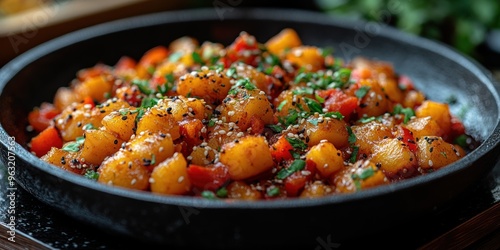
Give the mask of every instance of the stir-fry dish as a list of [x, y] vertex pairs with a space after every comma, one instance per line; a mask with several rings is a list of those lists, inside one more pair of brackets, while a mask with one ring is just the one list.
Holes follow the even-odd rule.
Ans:
[[448, 104], [428, 100], [422, 91], [417, 90], [409, 77], [396, 73], [390, 63], [360, 57], [347, 62], [335, 57], [331, 49], [304, 44], [294, 29], [285, 29], [264, 43], [244, 31], [228, 46], [208, 41], [202, 43], [191, 37], [181, 37], [167, 45], [154, 47], [136, 60], [124, 55], [114, 66], [98, 63], [93, 67], [80, 70], [69, 86], [59, 88], [52, 103], [44, 102], [28, 114], [29, 128], [36, 132], [29, 145], [31, 151], [43, 160], [65, 170], [108, 185], [169, 195], [184, 195], [218, 199], [268, 200], [298, 197], [309, 198], [355, 192], [395, 182], [436, 171], [464, 157], [471, 141], [461, 121], [451, 113]]

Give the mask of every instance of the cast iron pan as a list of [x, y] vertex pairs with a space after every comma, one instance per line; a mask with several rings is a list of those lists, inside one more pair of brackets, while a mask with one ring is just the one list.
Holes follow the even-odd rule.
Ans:
[[[293, 10], [235, 9], [220, 14], [215, 8], [161, 13], [113, 22], [78, 31], [46, 43], [14, 59], [0, 71], [0, 91], [1, 123], [0, 132], [2, 159], [6, 161], [8, 137], [15, 136], [16, 170], [17, 183], [40, 200], [70, 216], [111, 232], [147, 241], [170, 245], [215, 247], [302, 246], [318, 245], [318, 238], [331, 242], [351, 239], [376, 231], [394, 228], [447, 202], [475, 183], [492, 168], [499, 158], [499, 97], [491, 76], [478, 64], [447, 47], [424, 39], [408, 35], [377, 23], [348, 22], [313, 13]], [[30, 135], [25, 132], [27, 112], [43, 101], [51, 101], [57, 87], [68, 85], [78, 69], [94, 66], [98, 61], [112, 65], [124, 54], [138, 59], [145, 51], [157, 45], [164, 45], [181, 36], [188, 35], [203, 40], [216, 41], [226, 45], [232, 42], [240, 31], [247, 31], [263, 42], [286, 27], [295, 28], [305, 44], [334, 48], [336, 56], [348, 59], [359, 55], [392, 62], [397, 72], [406, 74], [432, 99], [443, 102], [451, 96], [455, 96], [459, 102], [451, 107], [455, 114], [467, 109], [464, 118], [467, 131], [483, 143], [463, 159], [442, 170], [398, 183], [353, 194], [331, 196], [313, 200], [297, 199], [253, 202], [233, 201], [215, 201], [198, 198], [162, 196], [106, 186], [66, 172], [41, 161], [26, 150]]]

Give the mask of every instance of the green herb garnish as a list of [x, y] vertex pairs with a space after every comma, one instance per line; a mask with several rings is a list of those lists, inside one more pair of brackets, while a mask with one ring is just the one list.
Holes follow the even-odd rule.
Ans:
[[302, 140], [295, 138], [286, 137], [286, 140], [290, 143], [293, 148], [303, 150], [307, 149], [307, 144], [305, 144]]
[[398, 104], [394, 106], [394, 109], [393, 114], [402, 114], [404, 115], [404, 119], [403, 123], [406, 124], [411, 118], [411, 117], [415, 116], [415, 113], [413, 109], [409, 108], [404, 108], [399, 104]]
[[307, 163], [303, 160], [295, 160], [288, 168], [284, 168], [279, 171], [276, 176], [279, 179], [284, 179], [289, 176], [293, 174], [293, 173], [304, 169], [306, 164]]
[[85, 137], [81, 136], [79, 137], [77, 137], [75, 141], [66, 143], [62, 148], [62, 150], [69, 152], [78, 152], [80, 148], [81, 144], [82, 146], [85, 140]]
[[201, 196], [204, 198], [208, 199], [213, 200], [217, 198], [215, 194], [214, 193], [214, 192], [207, 190], [205, 190], [201, 192]]
[[168, 59], [170, 63], [171, 62], [175, 62], [179, 61], [180, 57], [181, 59], [183, 55], [183, 53], [179, 51], [180, 52], [177, 52], [170, 54]]
[[132, 84], [138, 86], [139, 90], [143, 93], [147, 95], [154, 93], [154, 91], [150, 89], [148, 80], [133, 79]]
[[312, 99], [305, 97], [304, 100], [306, 103], [308, 107], [312, 112], [316, 112], [320, 114], [324, 113], [323, 112], [321, 105], [316, 101]]
[[84, 130], [89, 130], [98, 129], [91, 123], [87, 123], [89, 124], [85, 124], [82, 128]]
[[363, 86], [361, 87], [357, 90], [355, 92], [355, 96], [359, 98], [360, 99], [364, 97], [368, 92], [370, 89], [370, 87], [368, 86]]
[[280, 191], [281, 190], [277, 187], [271, 187], [273, 188], [268, 188], [266, 194], [267, 192], [267, 195], [271, 197], [275, 197], [275, 196], [279, 195]]
[[203, 65], [204, 63], [204, 62], [199, 54], [200, 53], [194, 52], [192, 52], [192, 55], [193, 61], [199, 64]]
[[97, 180], [99, 177], [99, 173], [98, 173], [95, 171], [91, 169], [90, 169], [86, 170], [86, 171], [84, 175], [84, 177], [92, 180]]
[[276, 125], [270, 124], [272, 125], [267, 125], [267, 127], [271, 129], [272, 130], [274, 130], [272, 131], [276, 133], [280, 133], [284, 130], [283, 129], [281, 126], [277, 125]]

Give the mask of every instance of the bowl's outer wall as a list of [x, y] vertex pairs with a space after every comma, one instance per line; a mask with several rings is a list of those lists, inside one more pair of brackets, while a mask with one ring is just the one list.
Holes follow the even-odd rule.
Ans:
[[[247, 16], [236, 10], [222, 21], [211, 13], [209, 20], [198, 20], [190, 21], [183, 15], [178, 15], [181, 23], [165, 23], [115, 32], [108, 32], [89, 40], [83, 39], [92, 34], [92, 30], [74, 35], [71, 39], [82, 40], [45, 55], [42, 49], [37, 49], [42, 58], [24, 57], [6, 66], [0, 74], [0, 84], [5, 81], [7, 71], [18, 71], [2, 91], [0, 101], [2, 126], [9, 135], [0, 133], [2, 140], [12, 135], [24, 148], [30, 137], [25, 131], [27, 113], [43, 101], [51, 101], [56, 89], [61, 86], [67, 86], [75, 76], [77, 70], [94, 65], [98, 62], [114, 65], [123, 54], [138, 59], [147, 50], [157, 45], [167, 45], [170, 41], [185, 35], [195, 37], [200, 41], [209, 40], [229, 45], [242, 29], [257, 37], [257, 41], [265, 41], [284, 28], [291, 27], [297, 31], [305, 44], [334, 48], [336, 56], [348, 59], [359, 55], [392, 62], [397, 72], [404, 73], [414, 80], [417, 88], [423, 89], [430, 99], [444, 101], [451, 96], [457, 97], [458, 104], [451, 106], [455, 114], [467, 109], [463, 118], [469, 133], [482, 141], [492, 136], [498, 138], [499, 105], [497, 93], [483, 73], [474, 63], [442, 46], [430, 42], [427, 50], [418, 44], [411, 43], [412, 39], [427, 42], [393, 31], [385, 32], [386, 28], [379, 25], [380, 33], [376, 34], [365, 24], [344, 23], [336, 21], [332, 24], [326, 17], [313, 16], [300, 12], [284, 12], [272, 18], [262, 18], [273, 13], [268, 11], [250, 11]], [[202, 203], [194, 202], [190, 205], [177, 206], [163, 200], [136, 199], [132, 196], [96, 191], [88, 180], [89, 187], [79, 185], [59, 172], [48, 174], [46, 170], [47, 166], [32, 157], [19, 157], [17, 161], [16, 176], [20, 185], [41, 200], [82, 221], [141, 239], [171, 244], [227, 246], [258, 245], [262, 242], [268, 242], [272, 245], [297, 244], [315, 244], [317, 237], [339, 241], [356, 235], [386, 228], [393, 223], [409, 220], [456, 196], [490, 170], [498, 159], [498, 147], [495, 139], [481, 151], [488, 152], [477, 161], [463, 160], [457, 169], [439, 178], [420, 178], [415, 185], [386, 187], [382, 195], [367, 195], [359, 199], [316, 203], [306, 200], [297, 201], [280, 209], [270, 206], [259, 209], [250, 204], [247, 209], [228, 207], [204, 207]], [[1, 153], [4, 161], [7, 153], [6, 144], [2, 143]], [[18, 145], [16, 150], [22, 155], [27, 153]], [[104, 26], [100, 29], [113, 31], [113, 26]], [[161, 23], [163, 17], [156, 15], [153, 19]], [[141, 26], [135, 20], [133, 27]], [[401, 35], [392, 38], [388, 34]], [[243, 18], [256, 19], [250, 21]]]

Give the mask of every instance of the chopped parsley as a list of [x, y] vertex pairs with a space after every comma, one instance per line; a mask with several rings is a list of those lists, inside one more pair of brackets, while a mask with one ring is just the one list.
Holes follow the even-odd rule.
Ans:
[[350, 159], [350, 163], [354, 163], [356, 161], [359, 150], [359, 147], [358, 146], [354, 146], [353, 149]]
[[359, 98], [360, 99], [364, 97], [368, 92], [370, 89], [370, 87], [368, 86], [363, 86], [361, 87], [357, 90], [355, 92], [355, 96]]
[[411, 118], [411, 117], [415, 116], [415, 113], [413, 109], [409, 108], [404, 108], [399, 104], [398, 104], [394, 106], [393, 114], [402, 114], [404, 115], [404, 119], [403, 123], [406, 124]]
[[204, 198], [208, 199], [213, 200], [217, 198], [216, 195], [215, 193], [214, 195], [214, 192], [207, 190], [205, 190], [201, 192], [201, 196]]
[[350, 144], [354, 144], [355, 143], [357, 139], [355, 134], [353, 132], [350, 126], [346, 126], [346, 128], [348, 132], [349, 138], [348, 136], [348, 141]]
[[208, 123], [208, 126], [211, 127], [215, 126], [216, 122], [214, 120], [210, 120]]
[[192, 52], [192, 58], [194, 62], [199, 64], [202, 65], [204, 64], [204, 62], [199, 54], [200, 53], [194, 52]]
[[216, 196], [222, 198], [226, 198], [228, 195], [228, 190], [224, 187], [219, 188], [216, 192]]
[[304, 160], [296, 159], [288, 168], [284, 168], [279, 171], [276, 176], [277, 178], [282, 180], [291, 175], [295, 172], [302, 170], [305, 168], [306, 163]]
[[283, 129], [281, 126], [277, 125], [269, 124], [271, 125], [267, 125], [267, 127], [271, 129], [272, 130], [274, 130], [272, 131], [276, 133], [280, 133], [284, 130]]
[[62, 150], [69, 152], [78, 152], [80, 148], [83, 144], [85, 140], [85, 137], [81, 136], [79, 137], [77, 137], [75, 141], [66, 143], [62, 148]]
[[84, 130], [89, 130], [98, 129], [91, 123], [87, 123], [89, 124], [85, 124], [82, 128]]
[[147, 80], [134, 79], [132, 82], [132, 84], [138, 86], [139, 90], [143, 93], [147, 95], [149, 95], [153, 93], [154, 91], [150, 89], [149, 85], [149, 81]]
[[464, 134], [461, 135], [455, 138], [454, 143], [457, 144], [463, 148], [467, 148], [468, 144], [467, 145], [468, 136]]
[[226, 72], [226, 76], [231, 78], [233, 77], [237, 77], [236, 72], [237, 74], [236, 68], [234, 67], [230, 67]]
[[274, 197], [279, 195], [280, 194], [280, 190], [279, 187], [274, 186], [269, 188], [268, 187], [266, 194], [271, 197]]
[[99, 177], [99, 173], [98, 173], [95, 171], [91, 169], [90, 169], [86, 170], [86, 171], [84, 175], [85, 178], [93, 180], [97, 180]]
[[351, 175], [352, 179], [359, 179], [364, 180], [374, 175], [375, 173], [375, 169], [374, 171], [371, 167], [366, 169], [365, 169], [359, 174], [355, 173]]
[[316, 101], [312, 99], [305, 97], [304, 100], [306, 103], [308, 107], [312, 112], [316, 112], [320, 114], [324, 113], [323, 112], [321, 105]]
[[301, 140], [296, 138], [286, 137], [286, 140], [290, 143], [293, 148], [303, 150], [307, 149], [308, 146]]

